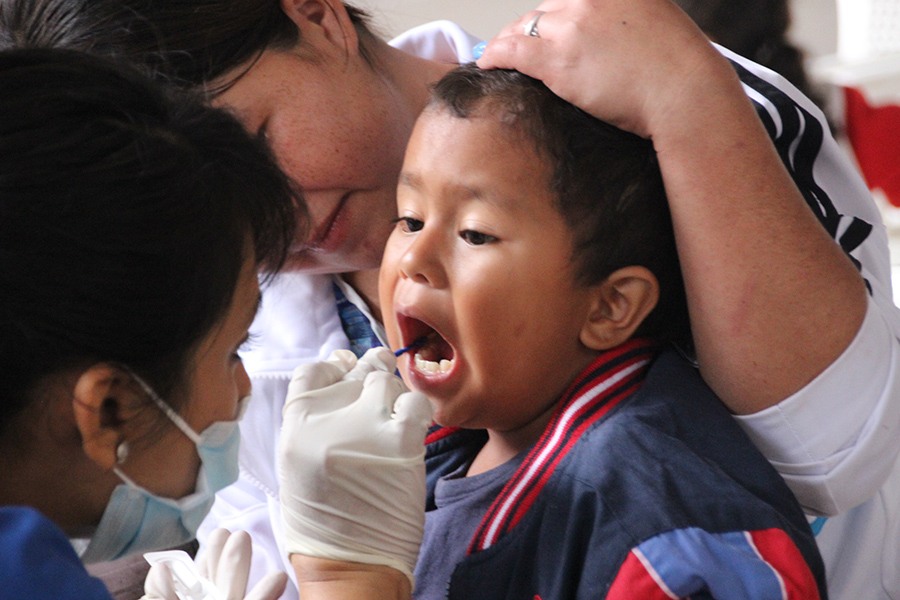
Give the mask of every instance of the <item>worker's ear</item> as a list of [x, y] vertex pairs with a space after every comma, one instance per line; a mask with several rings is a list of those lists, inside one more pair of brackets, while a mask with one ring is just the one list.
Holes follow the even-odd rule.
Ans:
[[652, 272], [641, 266], [628, 266], [613, 272], [602, 282], [593, 286], [594, 294], [589, 313], [582, 329], [580, 339], [585, 346], [594, 350], [605, 350], [618, 346], [632, 337], [640, 325], [657, 304], [659, 297], [659, 284]]
[[83, 449], [86, 455], [104, 470], [109, 470], [124, 460], [123, 453], [128, 447], [127, 439], [135, 429], [127, 424], [133, 418], [143, 402], [131, 381], [131, 377], [126, 371], [104, 363], [94, 365], [82, 372], [75, 383], [72, 407], [76, 426], [81, 436]]
[[358, 53], [359, 37], [347, 10], [341, 0], [281, 0], [281, 7], [286, 16], [293, 21], [300, 31], [301, 45], [308, 44], [327, 55], [327, 48], [321, 44], [329, 45], [332, 51], [337, 50], [343, 57]]

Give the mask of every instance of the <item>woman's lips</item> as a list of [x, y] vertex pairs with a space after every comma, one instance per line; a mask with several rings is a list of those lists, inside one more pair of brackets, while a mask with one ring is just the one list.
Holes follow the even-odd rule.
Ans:
[[343, 221], [343, 211], [349, 197], [349, 193], [342, 196], [335, 208], [332, 211], [322, 222], [309, 237], [305, 247], [306, 250], [315, 251], [330, 250], [337, 242], [343, 229], [341, 225]]

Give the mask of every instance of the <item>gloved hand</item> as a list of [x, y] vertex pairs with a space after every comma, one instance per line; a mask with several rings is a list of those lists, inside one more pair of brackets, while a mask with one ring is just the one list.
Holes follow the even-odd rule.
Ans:
[[431, 406], [422, 394], [407, 391], [402, 381], [395, 375], [396, 359], [388, 348], [373, 348], [359, 360], [349, 351], [335, 351], [327, 361], [295, 368], [283, 412], [283, 424], [278, 451], [278, 469], [286, 551], [319, 558], [391, 566], [411, 578], [423, 532], [425, 492], [424, 440], [431, 417]]
[[[252, 548], [250, 535], [240, 530], [232, 533], [225, 529], [217, 529], [212, 533], [204, 546], [203, 552], [196, 561], [192, 561], [184, 552], [167, 560], [157, 555], [170, 554], [165, 552], [146, 555], [152, 565], [145, 580], [143, 600], [277, 600], [284, 592], [288, 576], [282, 572], [270, 573], [257, 583], [248, 595], [246, 589], [251, 562]], [[178, 581], [187, 578], [198, 578], [202, 583], [194, 586], [195, 594], [186, 593]]]

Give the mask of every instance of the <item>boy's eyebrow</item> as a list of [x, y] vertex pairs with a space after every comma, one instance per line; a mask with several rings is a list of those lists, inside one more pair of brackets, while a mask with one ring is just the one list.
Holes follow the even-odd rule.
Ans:
[[[487, 192], [484, 188], [474, 187], [461, 183], [453, 185], [454, 188], [465, 191], [467, 198], [484, 202], [502, 209], [508, 209], [516, 205], [515, 199], [502, 195]], [[414, 172], [402, 171], [399, 177], [398, 184], [406, 186], [414, 190], [420, 190], [423, 186], [423, 180], [422, 176]]]
[[421, 176], [407, 171], [401, 171], [398, 180], [398, 184], [417, 189], [421, 188], [421, 184], [422, 180]]

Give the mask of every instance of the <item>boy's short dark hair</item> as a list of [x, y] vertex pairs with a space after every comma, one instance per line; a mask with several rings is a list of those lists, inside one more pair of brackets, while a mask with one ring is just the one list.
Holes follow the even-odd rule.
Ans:
[[635, 334], [678, 343], [683, 348], [690, 348], [690, 330], [684, 289], [669, 210], [661, 175], [652, 143], [597, 119], [558, 97], [541, 82], [515, 71], [503, 70], [482, 70], [471, 64], [454, 69], [434, 86], [429, 109], [443, 109], [460, 118], [495, 113], [499, 121], [533, 141], [539, 155], [549, 160], [552, 168], [551, 188], [557, 199], [557, 207], [574, 233], [573, 259], [576, 263], [578, 280], [585, 285], [598, 284], [616, 270], [631, 265], [641, 265], [652, 271], [660, 283], [660, 301]]

